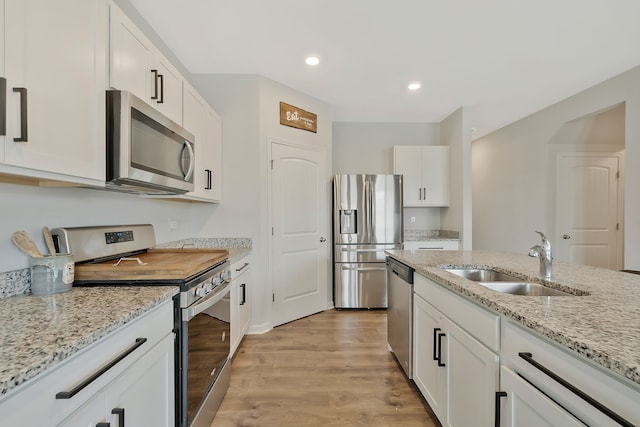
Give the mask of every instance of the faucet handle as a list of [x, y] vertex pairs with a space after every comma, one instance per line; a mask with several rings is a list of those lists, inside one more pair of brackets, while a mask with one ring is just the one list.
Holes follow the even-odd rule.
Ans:
[[549, 250], [551, 245], [549, 241], [543, 233], [539, 231], [534, 231], [539, 234], [542, 240], [542, 242], [544, 249]]

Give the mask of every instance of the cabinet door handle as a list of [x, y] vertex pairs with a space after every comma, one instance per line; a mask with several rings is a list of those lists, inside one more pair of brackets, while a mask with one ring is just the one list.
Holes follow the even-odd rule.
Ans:
[[526, 352], [521, 352], [517, 355], [554, 380], [589, 404], [619, 424], [626, 427], [636, 427], [636, 426], [596, 400], [547, 368], [543, 365], [533, 359], [532, 353]]
[[118, 416], [118, 427], [125, 427], [125, 409], [123, 408], [113, 408], [111, 412], [113, 414], [119, 415]]
[[91, 375], [82, 381], [70, 390], [58, 392], [55, 397], [57, 399], [70, 399], [98, 378], [105, 373], [138, 348], [144, 344], [147, 340], [147, 338], [137, 338], [134, 344], [132, 345]]
[[20, 137], [12, 139], [15, 142], [28, 142], [28, 119], [27, 96], [27, 89], [21, 87], [19, 88], [13, 88], [13, 92], [16, 92], [20, 94]]
[[500, 413], [501, 405], [500, 399], [507, 396], [507, 393], [503, 391], [498, 391], [496, 392], [495, 393], [495, 427], [500, 427], [501, 421]]
[[446, 364], [442, 362], [442, 338], [446, 336], [446, 334], [444, 333], [438, 333], [438, 355], [437, 360], [439, 368], [440, 367], [444, 367], [447, 365]]
[[7, 107], [6, 78], [0, 76], [0, 107], [2, 110], [0, 113], [0, 135], [6, 136], [6, 129]]
[[158, 101], [157, 102], [157, 103], [162, 104], [164, 101], [164, 91], [163, 76], [162, 74], [158, 74], [158, 78], [160, 82], [160, 96]]
[[438, 360], [438, 332], [441, 331], [441, 328], [434, 328], [433, 331], [433, 360], [436, 361]]
[[211, 190], [212, 188], [212, 171], [209, 169], [205, 169], [206, 179], [206, 184], [204, 189], [207, 190]]
[[158, 98], [158, 70], [154, 69], [152, 69], [151, 72], [153, 74], [154, 84], [154, 93], [151, 97], [152, 100], [157, 100]]
[[245, 305], [246, 301], [246, 283], [242, 283], [240, 286], [241, 290], [241, 301], [240, 305]]

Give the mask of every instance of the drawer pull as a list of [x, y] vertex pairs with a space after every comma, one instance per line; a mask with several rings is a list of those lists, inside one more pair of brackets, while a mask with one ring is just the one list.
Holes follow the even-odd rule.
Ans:
[[242, 271], [243, 270], [249, 266], [249, 263], [244, 263], [244, 265], [242, 267], [238, 268], [235, 269], [236, 272]]
[[535, 360], [534, 361], [532, 353], [526, 352], [521, 352], [517, 355], [554, 380], [592, 406], [619, 424], [626, 427], [636, 427], [636, 426], [599, 402], [547, 368]]
[[70, 399], [98, 378], [105, 373], [138, 348], [144, 344], [147, 340], [147, 338], [137, 338], [134, 344], [125, 350], [97, 371], [70, 390], [66, 391], [58, 392], [55, 397], [57, 399]]

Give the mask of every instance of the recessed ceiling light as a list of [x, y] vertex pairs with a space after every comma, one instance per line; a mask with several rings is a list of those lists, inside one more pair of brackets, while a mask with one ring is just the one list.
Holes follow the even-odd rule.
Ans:
[[412, 91], [416, 91], [417, 90], [421, 87], [421, 83], [417, 82], [413, 82], [408, 85], [408, 89]]
[[305, 61], [307, 65], [314, 66], [319, 64], [320, 60], [318, 57], [314, 56], [310, 56], [306, 58]]

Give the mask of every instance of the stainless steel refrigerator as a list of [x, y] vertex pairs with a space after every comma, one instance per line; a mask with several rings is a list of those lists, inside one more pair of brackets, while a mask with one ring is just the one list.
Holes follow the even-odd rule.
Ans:
[[403, 222], [402, 175], [369, 175], [360, 174], [356, 175], [334, 175], [333, 210], [334, 252], [334, 307], [339, 308], [387, 308], [387, 279], [384, 250], [389, 249], [401, 249], [403, 234]]

